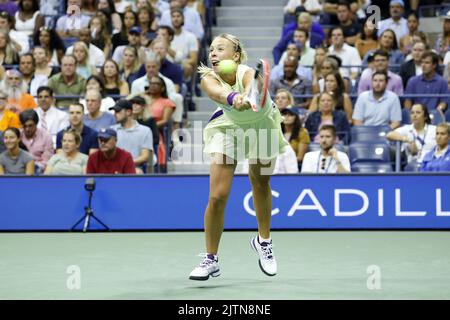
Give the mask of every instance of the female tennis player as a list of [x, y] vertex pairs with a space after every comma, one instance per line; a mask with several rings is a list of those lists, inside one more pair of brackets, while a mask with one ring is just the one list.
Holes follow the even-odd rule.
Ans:
[[[206, 253], [202, 262], [191, 273], [189, 278], [193, 280], [208, 280], [209, 276], [216, 277], [220, 275], [220, 270], [217, 257], [219, 244], [224, 226], [224, 212], [230, 191], [237, 162], [245, 158], [249, 160], [249, 176], [252, 187], [253, 197], [253, 202], [256, 213], [259, 234], [251, 239], [251, 246], [257, 253], [259, 257], [259, 266], [266, 275], [273, 276], [277, 271], [277, 266], [272, 247], [272, 241], [270, 237], [270, 226], [272, 206], [272, 196], [269, 180], [273, 169], [276, 156], [283, 152], [288, 143], [284, 138], [281, 129], [282, 118], [280, 113], [268, 94], [265, 102], [257, 112], [253, 110], [248, 98], [255, 76], [255, 70], [243, 64], [247, 57], [240, 40], [234, 36], [227, 34], [222, 34], [214, 38], [209, 50], [209, 59], [213, 69], [204, 66], [198, 67], [201, 75], [201, 88], [218, 107], [204, 130], [205, 153], [211, 154], [210, 179], [210, 190], [209, 199], [204, 218]], [[221, 72], [218, 63], [223, 60], [233, 60], [237, 65], [237, 70], [225, 73]], [[263, 77], [259, 77], [260, 85], [263, 81]]]

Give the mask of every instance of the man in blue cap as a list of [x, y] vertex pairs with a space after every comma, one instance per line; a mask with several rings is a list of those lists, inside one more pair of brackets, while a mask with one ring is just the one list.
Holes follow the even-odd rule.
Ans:
[[390, 14], [390, 18], [380, 21], [378, 25], [378, 38], [385, 30], [390, 29], [396, 33], [397, 43], [400, 48], [400, 39], [404, 36], [406, 36], [409, 32], [407, 24], [407, 20], [403, 17], [405, 5], [403, 0], [390, 0], [390, 8], [389, 10]]
[[129, 44], [127, 45], [122, 45], [117, 47], [114, 51], [113, 56], [112, 54], [112, 59], [120, 65], [122, 62], [125, 48], [128, 46], [134, 47], [138, 52], [141, 45], [141, 35], [142, 31], [140, 27], [134, 26], [128, 31], [128, 40]]
[[146, 172], [147, 166], [150, 159], [153, 159], [153, 139], [151, 130], [146, 126], [139, 124], [133, 117], [133, 110], [132, 101], [121, 99], [112, 107], [108, 109], [114, 110], [117, 124], [110, 127], [117, 132], [118, 140], [118, 146], [127, 151], [132, 155], [134, 163], [137, 169], [137, 173], [141, 173]]
[[88, 160], [87, 169], [87, 174], [135, 174], [136, 172], [133, 159], [130, 153], [117, 147], [117, 133], [114, 129], [108, 128], [101, 128], [98, 134], [99, 150], [90, 155]]

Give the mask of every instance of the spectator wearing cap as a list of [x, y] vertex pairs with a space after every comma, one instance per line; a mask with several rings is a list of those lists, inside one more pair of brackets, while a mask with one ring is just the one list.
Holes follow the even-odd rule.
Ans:
[[[89, 61], [89, 62], [93, 67], [97, 67], [98, 68], [104, 64], [105, 60], [105, 56], [102, 50], [96, 46], [91, 42], [92, 40], [90, 29], [86, 27], [87, 28], [82, 28], [79, 32], [79, 39], [80, 41], [85, 43], [88, 49]], [[66, 54], [69, 55], [73, 54], [74, 50], [74, 45], [71, 46], [66, 49]]]
[[283, 121], [281, 124], [281, 128], [285, 138], [289, 143], [293, 150], [297, 160], [298, 168], [301, 168], [301, 164], [303, 160], [305, 154], [311, 141], [308, 131], [303, 126], [302, 121], [300, 118], [299, 109], [294, 107], [292, 108], [286, 108], [280, 111], [283, 116]]
[[[355, 48], [345, 43], [343, 28], [341, 27], [335, 27], [330, 31], [331, 37], [331, 45], [329, 49], [329, 55], [335, 55], [342, 60], [342, 66], [340, 70], [342, 76], [347, 77], [351, 79], [356, 79], [359, 73], [359, 67], [362, 63], [359, 53]], [[344, 66], [346, 66], [353, 66], [350, 68]]]
[[[422, 55], [421, 60], [422, 74], [411, 78], [409, 80], [406, 87], [405, 94], [447, 94], [449, 93], [447, 81], [436, 72], [439, 64], [439, 57], [435, 52], [427, 51]], [[411, 109], [412, 105], [417, 103], [425, 105], [429, 111], [436, 109], [443, 113], [445, 112], [448, 106], [448, 97], [415, 97], [413, 98], [409, 97], [405, 99], [404, 105], [406, 109]]]
[[184, 15], [182, 10], [171, 10], [171, 20], [174, 34], [170, 44], [169, 51], [168, 49], [169, 55], [171, 50], [176, 53], [175, 56], [172, 55], [173, 62], [181, 65], [184, 72], [184, 77], [186, 81], [190, 79], [196, 70], [198, 59], [199, 45], [196, 39], [195, 34], [189, 31], [184, 28]]
[[440, 16], [440, 17], [443, 22], [443, 29], [441, 34], [437, 37], [434, 48], [436, 52], [437, 53], [442, 57], [448, 52], [450, 52], [450, 10], [445, 14]]
[[101, 149], [89, 155], [86, 172], [88, 174], [136, 174], [136, 170], [132, 155], [128, 152], [118, 147], [117, 146], [117, 132], [111, 128], [102, 128], [98, 133], [98, 142]]
[[400, 101], [396, 94], [386, 89], [388, 80], [387, 74], [382, 72], [375, 72], [372, 76], [372, 90], [363, 92], [359, 95], [356, 101], [353, 116], [353, 125], [385, 126], [390, 125], [392, 131], [401, 125], [402, 115]]
[[87, 91], [85, 95], [85, 99], [87, 106], [88, 113], [84, 117], [84, 123], [91, 128], [98, 131], [102, 128], [107, 128], [117, 123], [116, 122], [114, 115], [108, 112], [103, 112], [100, 110], [102, 102], [102, 96], [100, 92], [92, 89]]
[[22, 74], [17, 69], [11, 69], [5, 72], [5, 77], [0, 83], [0, 90], [3, 90], [8, 95], [8, 99], [7, 103], [9, 109], [17, 114], [24, 110], [28, 109], [32, 109], [36, 108], [37, 104], [33, 97], [28, 92], [27, 94], [28, 86], [23, 80]]
[[[48, 82], [48, 87], [50, 87], [56, 95], [70, 95], [77, 96], [82, 95], [85, 91], [86, 81], [87, 80], [80, 76], [76, 73], [77, 63], [76, 58], [72, 55], [66, 55], [62, 58], [61, 65], [61, 72], [51, 77]], [[67, 110], [68, 106], [72, 103], [76, 103], [78, 100], [78, 98], [57, 98], [56, 105], [58, 108]]]
[[52, 89], [44, 86], [39, 88], [37, 93], [38, 103], [38, 107], [36, 111], [39, 117], [38, 128], [42, 129], [46, 131], [51, 134], [54, 145], [56, 144], [57, 133], [62, 130], [69, 125], [69, 116], [67, 112], [62, 111], [58, 109], [54, 106], [55, 100]]
[[305, 95], [312, 94], [312, 81], [297, 75], [296, 71], [298, 67], [298, 59], [291, 56], [289, 56], [284, 63], [284, 74], [282, 77], [272, 80], [269, 87], [271, 95], [275, 95], [277, 91], [282, 88], [286, 89], [290, 91], [294, 97], [295, 101], [295, 106], [304, 108], [308, 108], [311, 98], [304, 98], [299, 95]]
[[320, 128], [319, 135], [320, 150], [316, 151], [307, 152], [304, 157], [301, 172], [304, 173], [319, 173], [323, 174], [332, 173], [348, 173], [351, 171], [349, 158], [345, 153], [337, 150], [334, 146], [336, 142], [337, 130], [333, 125], [327, 124]]
[[79, 37], [81, 28], [85, 28], [89, 25], [90, 18], [89, 16], [81, 13], [81, 8], [82, 0], [68, 0], [67, 5], [67, 10], [66, 14], [58, 18], [56, 25], [56, 30], [58, 34], [61, 38]]
[[13, 49], [20, 54], [26, 54], [30, 49], [28, 36], [25, 35], [15, 29], [15, 20], [14, 15], [0, 9], [0, 30], [4, 32], [9, 35]]
[[293, 39], [287, 46], [286, 50], [281, 57], [278, 65], [282, 64], [290, 52], [293, 56], [296, 52], [299, 62], [302, 66], [306, 66], [310, 67], [314, 65], [315, 49], [312, 49], [308, 44], [309, 35], [309, 31], [305, 29], [301, 28], [297, 28], [294, 32]]
[[72, 130], [77, 132], [81, 137], [81, 142], [79, 147], [79, 151], [85, 155], [89, 155], [98, 150], [98, 143], [97, 136], [98, 132], [84, 124], [84, 106], [80, 103], [78, 103], [69, 105], [69, 126], [58, 132], [56, 141], [56, 145], [57, 153], [61, 151], [62, 147], [62, 140], [64, 132], [68, 130]]
[[141, 28], [136, 26], [131, 28], [130, 28], [128, 32], [128, 44], [126, 45], [121, 45], [117, 47], [114, 51], [112, 58], [115, 61], [120, 65], [121, 64], [123, 60], [123, 56], [125, 48], [129, 46], [134, 47], [139, 53], [140, 43]]
[[44, 75], [39, 75], [35, 74], [36, 66], [35, 60], [32, 53], [27, 53], [20, 56], [19, 59], [19, 71], [21, 72], [23, 81], [27, 84], [28, 88], [28, 93], [34, 97], [37, 95], [37, 91], [39, 87], [47, 85], [48, 81], [48, 77]]
[[39, 116], [35, 110], [29, 109], [20, 113], [19, 118], [23, 129], [21, 139], [25, 146], [27, 147], [28, 151], [34, 157], [36, 168], [37, 173], [43, 172], [48, 161], [54, 153], [53, 142], [50, 133], [42, 129], [38, 128]]
[[21, 125], [20, 122], [18, 115], [13, 112], [12, 111], [7, 109], [7, 101], [8, 97], [6, 93], [2, 90], [0, 90], [0, 132], [5, 131], [8, 127], [20, 128]]
[[374, 58], [374, 69], [370, 68], [365, 69], [362, 73], [359, 81], [358, 88], [358, 94], [372, 89], [372, 74], [375, 72], [380, 72], [387, 73], [388, 77], [387, 89], [395, 93], [400, 96], [403, 95], [404, 90], [402, 78], [398, 75], [392, 72], [388, 69], [389, 65], [389, 54], [385, 51], [381, 49], [375, 51], [373, 56]]
[[405, 6], [403, 0], [390, 0], [390, 6], [389, 10], [390, 14], [390, 18], [380, 21], [378, 25], [378, 36], [381, 37], [381, 35], [385, 30], [389, 29], [393, 30], [396, 35], [397, 42], [397, 46], [400, 46], [400, 39], [408, 34], [409, 32], [407, 21], [403, 16], [404, 12], [404, 8]]
[[169, 26], [173, 28], [171, 17], [171, 10], [179, 9], [183, 10], [184, 18], [184, 28], [188, 31], [194, 33], [198, 41], [202, 40], [204, 36], [204, 29], [202, 20], [200, 14], [194, 9], [186, 6], [187, 2], [184, 0], [172, 0], [170, 3], [170, 9], [163, 12], [160, 19], [159, 24], [161, 26], [165, 25]]
[[124, 99], [122, 99], [117, 102], [115, 106], [109, 109], [114, 110], [117, 124], [110, 127], [117, 132], [117, 137], [118, 139], [117, 146], [127, 151], [131, 154], [138, 173], [146, 172], [147, 165], [150, 159], [153, 159], [153, 136], [151, 130], [147, 127], [140, 124], [133, 118], [133, 106], [132, 102]]
[[156, 121], [146, 110], [149, 108], [147, 102], [144, 97], [136, 96], [130, 99], [130, 101], [132, 103], [133, 111], [132, 116], [133, 114], [133, 119], [137, 121], [140, 125], [147, 126], [152, 131], [153, 145], [158, 144], [159, 140], [159, 132]]

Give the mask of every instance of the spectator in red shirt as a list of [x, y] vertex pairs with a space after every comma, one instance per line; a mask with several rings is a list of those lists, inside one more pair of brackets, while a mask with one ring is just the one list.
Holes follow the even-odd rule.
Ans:
[[117, 132], [110, 128], [102, 128], [98, 134], [99, 150], [89, 156], [87, 167], [87, 174], [135, 174], [136, 171], [133, 159], [130, 153], [117, 147]]

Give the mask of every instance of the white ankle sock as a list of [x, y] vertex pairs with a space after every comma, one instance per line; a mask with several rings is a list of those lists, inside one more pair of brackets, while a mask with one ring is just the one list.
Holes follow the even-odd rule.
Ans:
[[271, 242], [271, 238], [270, 237], [267, 239], [262, 238], [258, 233], [258, 239], [259, 243], [265, 242], [269, 243]]

